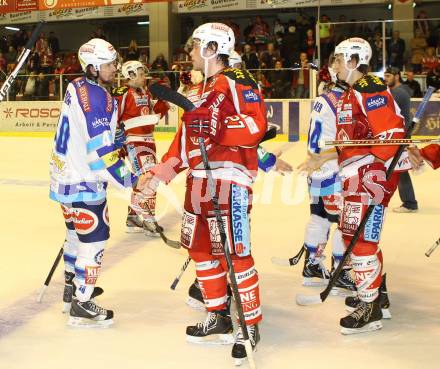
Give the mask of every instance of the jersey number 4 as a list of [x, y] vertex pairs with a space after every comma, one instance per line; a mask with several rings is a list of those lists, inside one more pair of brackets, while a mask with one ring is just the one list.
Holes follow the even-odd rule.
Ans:
[[55, 144], [56, 150], [56, 152], [60, 154], [65, 155], [67, 151], [67, 145], [70, 137], [70, 133], [69, 120], [67, 116], [62, 116], [62, 118], [59, 129], [58, 130], [55, 138], [56, 146]]
[[322, 133], [322, 122], [317, 120], [316, 119], [314, 123], [314, 127], [313, 131], [309, 131], [309, 138], [308, 136], [309, 147], [313, 152], [318, 154], [321, 151], [318, 144], [319, 141]]

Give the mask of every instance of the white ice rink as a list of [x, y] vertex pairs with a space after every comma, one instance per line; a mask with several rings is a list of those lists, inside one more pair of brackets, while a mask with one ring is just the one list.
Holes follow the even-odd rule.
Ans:
[[[103, 307], [115, 309], [115, 324], [111, 329], [81, 330], [66, 327], [66, 315], [61, 314], [62, 274], [63, 267], [61, 263], [41, 305], [35, 302], [37, 294], [64, 239], [65, 228], [59, 206], [48, 199], [48, 163], [52, 138], [0, 137], [0, 259], [0, 369], [67, 369], [90, 368], [117, 369], [152, 369], [171, 368], [182, 369], [233, 368], [229, 346], [199, 346], [185, 343], [185, 326], [204, 319], [205, 314], [185, 306], [186, 292], [195, 275], [193, 265], [189, 267], [175, 292], [168, 288], [186, 258], [185, 252], [172, 250], [164, 245], [160, 239], [149, 239], [144, 236], [123, 233], [128, 196], [112, 190], [109, 196], [111, 236], [104, 258], [102, 273], [98, 283], [106, 291], [98, 301]], [[427, 170], [420, 176], [412, 176], [420, 208], [417, 214], [388, 213], [382, 239], [392, 317], [379, 332], [343, 337], [339, 332], [339, 320], [345, 313], [342, 297], [331, 297], [320, 306], [302, 307], [295, 305], [295, 293], [318, 293], [320, 289], [306, 289], [300, 285], [302, 265], [288, 268], [277, 267], [269, 262], [272, 256], [291, 256], [298, 251], [303, 241], [304, 227], [309, 214], [305, 180], [295, 175], [285, 178], [275, 174], [261, 175], [255, 187], [256, 199], [252, 215], [253, 252], [260, 275], [264, 321], [261, 325], [262, 338], [255, 357], [259, 369], [291, 368], [422, 369], [440, 368], [440, 358], [437, 351], [440, 346], [440, 248], [429, 259], [423, 254], [440, 236], [440, 171]], [[183, 199], [184, 181], [181, 175], [158, 200], [160, 220], [170, 238], [177, 239], [179, 235], [180, 213], [163, 197]], [[296, 166], [304, 159], [305, 145], [302, 141], [292, 146], [283, 157]], [[168, 147], [169, 141], [162, 141], [158, 144], [160, 155]], [[280, 141], [264, 145], [271, 150], [281, 146]], [[401, 204], [397, 195], [392, 199], [391, 208]]]

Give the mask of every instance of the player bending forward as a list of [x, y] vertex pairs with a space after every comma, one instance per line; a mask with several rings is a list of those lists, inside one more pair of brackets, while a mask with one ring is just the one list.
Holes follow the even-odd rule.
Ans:
[[[251, 252], [249, 219], [252, 195], [251, 187], [257, 175], [257, 147], [267, 128], [264, 103], [254, 79], [248, 72], [235, 69], [227, 69], [229, 56], [235, 44], [233, 31], [226, 25], [218, 23], [207, 23], [197, 28], [193, 34], [193, 48], [190, 54], [194, 70], [204, 71], [205, 81], [192, 87], [187, 96], [198, 107], [193, 111], [184, 113], [181, 125], [168, 151], [157, 166], [151, 169], [151, 174], [168, 183], [179, 172], [188, 168], [181, 241], [195, 262], [197, 276], [208, 312], [206, 321], [187, 327], [186, 332], [188, 341], [200, 343], [211, 340], [221, 343], [231, 343], [233, 327], [231, 318], [227, 308], [227, 266], [212, 203], [207, 185], [207, 181], [198, 141], [202, 136], [206, 145], [226, 230], [227, 240], [230, 250], [251, 343], [254, 348], [260, 339], [258, 325], [262, 318], [257, 274]], [[246, 357], [241, 329], [238, 330], [232, 350], [232, 357], [240, 360]]]
[[[156, 156], [156, 146], [153, 134], [155, 126], [167, 112], [169, 108], [168, 103], [159, 100], [153, 105], [152, 98], [145, 86], [147, 77], [145, 67], [138, 61], [129, 61], [123, 64], [121, 72], [126, 81], [126, 86], [113, 89], [112, 93], [118, 101], [119, 119], [118, 126], [126, 136], [124, 149], [127, 154], [132, 172], [139, 175], [147, 171], [157, 163]], [[159, 235], [153, 223], [153, 218], [155, 214], [156, 198], [156, 192], [149, 190], [144, 194], [133, 188], [126, 223], [128, 233], [144, 232], [151, 237]]]
[[113, 82], [117, 69], [117, 54], [112, 45], [101, 39], [92, 39], [80, 47], [78, 55], [85, 76], [76, 79], [68, 85], [60, 115], [51, 158], [51, 171], [50, 198], [61, 204], [67, 230], [64, 246], [65, 276], [64, 302], [70, 307], [69, 325], [106, 326], [113, 324], [113, 311], [102, 308], [93, 301], [93, 297], [101, 293], [102, 289], [94, 288], [100, 273], [105, 244], [109, 237], [109, 222], [106, 198], [106, 189], [109, 182], [119, 188], [131, 187], [138, 183], [137, 188], [144, 186], [145, 178], [132, 175], [119, 156], [119, 151], [114, 142], [117, 119], [117, 104], [105, 88]]
[[[390, 180], [386, 181], [386, 170], [399, 146], [369, 146], [364, 147], [342, 147], [339, 153], [339, 161], [344, 200], [340, 226], [345, 244], [349, 244], [359, 225], [369, 204], [376, 205], [350, 255], [358, 294], [353, 312], [340, 320], [342, 334], [351, 334], [380, 329], [382, 316], [379, 291], [382, 280], [382, 253], [378, 246], [383, 225], [385, 209], [396, 188], [398, 180], [398, 172], [409, 169], [409, 161], [406, 154], [402, 156]], [[387, 87], [379, 77], [366, 75], [371, 55], [371, 47], [365, 40], [358, 38], [351, 38], [340, 43], [335, 50], [335, 60], [333, 67], [339, 79], [349, 84], [350, 88], [343, 93], [338, 103], [336, 117], [338, 140], [364, 139], [391, 139], [404, 137], [404, 121], [399, 109]]]

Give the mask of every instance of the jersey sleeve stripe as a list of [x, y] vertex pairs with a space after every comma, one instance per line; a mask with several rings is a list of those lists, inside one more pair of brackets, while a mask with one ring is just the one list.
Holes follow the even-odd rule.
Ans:
[[112, 142], [112, 136], [111, 131], [106, 131], [101, 134], [92, 138], [92, 139], [87, 142], [87, 154], [91, 154], [90, 153], [106, 146], [110, 146], [107, 144]]

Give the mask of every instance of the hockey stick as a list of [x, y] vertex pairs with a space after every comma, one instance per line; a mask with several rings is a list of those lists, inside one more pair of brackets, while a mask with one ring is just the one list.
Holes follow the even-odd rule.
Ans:
[[38, 38], [41, 32], [41, 30], [45, 22], [40, 21], [35, 28], [31, 36], [26, 44], [23, 49], [17, 60], [17, 65], [7, 78], [0, 89], [0, 103], [4, 100], [18, 73], [27, 59], [32, 50], [33, 46]]
[[223, 248], [229, 271], [230, 284], [236, 307], [240, 326], [242, 331], [247, 358], [250, 368], [255, 369], [256, 368], [253, 356], [252, 346], [249, 337], [241, 301], [241, 297], [239, 292], [232, 261], [229, 251], [224, 225], [219, 204], [215, 191], [215, 186], [203, 137], [199, 137], [199, 144], [203, 162], [207, 177], [208, 185], [212, 200], [216, 219], [220, 235]]
[[163, 227], [160, 226], [151, 211], [148, 204], [145, 202], [147, 212], [149, 214], [153, 221], [152, 222], [155, 226], [156, 230], [159, 234], [161, 238], [167, 246], [172, 247], [170, 248], [180, 249], [182, 244], [178, 241], [168, 239], [165, 235], [163, 231]]
[[303, 245], [298, 253], [294, 256], [288, 259], [276, 257], [271, 257], [271, 262], [276, 265], [283, 266], [293, 266], [297, 264], [300, 260], [305, 250], [305, 245]]
[[440, 237], [431, 247], [426, 253], [425, 251], [425, 255], [428, 257], [430, 257], [430, 256], [433, 252], [440, 244]]
[[37, 302], [41, 303], [43, 296], [45, 292], [48, 287], [54, 273], [59, 263], [64, 251], [63, 247], [61, 247], [51, 268], [37, 298]]
[[411, 144], [432, 143], [436, 143], [440, 142], [440, 138], [428, 138], [424, 139], [400, 139], [378, 140], [345, 140], [347, 141], [342, 140], [328, 141], [320, 140], [317, 145], [321, 148], [332, 146], [341, 146], [345, 147], [354, 146], [383, 146], [392, 145]]
[[[341, 260], [338, 266], [331, 277], [327, 286], [319, 295], [306, 295], [298, 294], [296, 297], [296, 301], [298, 305], [305, 305], [303, 306], [318, 304], [322, 303], [326, 300], [341, 272], [341, 271], [358, 240], [363, 229], [374, 209], [376, 205], [372, 204], [368, 206], [368, 208], [345, 251]], [[405, 135], [406, 138], [410, 137], [415, 126], [420, 120], [423, 115], [431, 96], [434, 91], [434, 87], [429, 87], [422, 101], [419, 106], [412, 121]], [[392, 174], [396, 165], [400, 159], [406, 145], [400, 145], [398, 150], [390, 164], [386, 173], [386, 179], [388, 180]]]
[[188, 256], [181, 269], [179, 274], [174, 280], [171, 286], [170, 287], [171, 290], [175, 290], [183, 274], [187, 268], [192, 259], [190, 258], [192, 257]]

